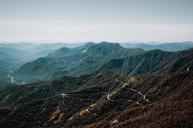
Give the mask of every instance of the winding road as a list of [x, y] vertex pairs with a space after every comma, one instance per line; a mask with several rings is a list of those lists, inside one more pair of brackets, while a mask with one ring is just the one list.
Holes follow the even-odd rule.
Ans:
[[[150, 102], [150, 100], [146, 98], [146, 95], [139, 91], [132, 88], [130, 88], [128, 89], [134, 92], [143, 97], [143, 100], [147, 101], [145, 102]], [[121, 90], [121, 88], [125, 88], [128, 84], [120, 80], [116, 79], [115, 82], [120, 82], [122, 85], [122, 87], [117, 90], [117, 91]], [[113, 100], [109, 97], [114, 94], [110, 94], [112, 93], [110, 92], [112, 88], [110, 88], [107, 94], [107, 97], [106, 97], [108, 101], [114, 101], [116, 100]], [[131, 101], [133, 100], [125, 99], [117, 99], [116, 101], [119, 100], [124, 100]], [[143, 105], [137, 101], [136, 102], [137, 105]]]

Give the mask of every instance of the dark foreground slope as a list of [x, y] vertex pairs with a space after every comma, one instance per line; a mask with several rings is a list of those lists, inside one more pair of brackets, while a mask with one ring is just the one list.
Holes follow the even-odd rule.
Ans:
[[[27, 86], [22, 86], [20, 87], [16, 86], [12, 87], [17, 92], [22, 90], [27, 93], [20, 93], [16, 95], [14, 91], [9, 91], [9, 88], [1, 92], [8, 92], [1, 95], [0, 123], [0, 127], [7, 128], [24, 128], [28, 127], [35, 128], [58, 128], [62, 127], [67, 128], [106, 128], [111, 127], [118, 128], [129, 128], [127, 127], [136, 128], [140, 127], [143, 128], [156, 128], [160, 127], [165, 128], [170, 127], [189, 128], [193, 126], [193, 73], [189, 71], [171, 76], [172, 75], [158, 76], [151, 76], [125, 77], [121, 77], [112, 73], [104, 71], [98, 71], [91, 75], [84, 76], [70, 80], [70, 78], [59, 84], [62, 89], [55, 90], [52, 93], [45, 91], [49, 86], [50, 90], [56, 85], [45, 83], [42, 87], [41, 84], [31, 85], [31, 89]], [[36, 95], [44, 95], [45, 93], [48, 95], [41, 98], [34, 97], [25, 101], [19, 99], [24, 99], [29, 96], [32, 97]], [[17, 98], [17, 102], [8, 102], [9, 97], [13, 96]], [[80, 82], [79, 87], [77, 86], [73, 89], [77, 91], [67, 90], [73, 85], [77, 85], [77, 82]], [[33, 95], [29, 94], [33, 93]]]

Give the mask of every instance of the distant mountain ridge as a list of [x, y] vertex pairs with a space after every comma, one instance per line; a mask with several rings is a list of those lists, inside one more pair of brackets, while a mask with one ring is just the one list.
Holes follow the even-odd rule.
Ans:
[[0, 86], [3, 85], [11, 84], [13, 80], [11, 80], [13, 76], [12, 72], [19, 68], [22, 65], [26, 63], [34, 60], [40, 57], [42, 57], [46, 56], [54, 50], [63, 46], [65, 44], [38, 44], [20, 43], [4, 43], [0, 44], [0, 75]]
[[[120, 45], [121, 44], [115, 43], [104, 42], [98, 43], [89, 42], [83, 45], [76, 45], [79, 47], [62, 47], [65, 46], [69, 46], [69, 45], [57, 43], [55, 44], [44, 44], [34, 45], [18, 44], [19, 48], [17, 49], [17, 45], [13, 44], [1, 45], [0, 50], [0, 57], [1, 55], [0, 64], [0, 73], [3, 75], [0, 78], [0, 82], [2, 78], [2, 84], [6, 81], [11, 82], [10, 75], [15, 79], [18, 84], [21, 83], [53, 79], [63, 76], [78, 76], [91, 73], [101, 68], [102, 66], [110, 70], [119, 74], [126, 75], [140, 75], [146, 73], [152, 73], [157, 74], [165, 70], [164, 64], [168, 62], [172, 57], [174, 58], [178, 57], [169, 53], [172, 51], [176, 51], [189, 48], [193, 46], [191, 42], [174, 43], [170, 43], [157, 45], [135, 44], [132, 48], [125, 48]], [[142, 48], [148, 50], [146, 55], [132, 59], [131, 55], [132, 56], [143, 54], [145, 52]], [[119, 61], [123, 58], [130, 58], [128, 65], [125, 60], [124, 62], [125, 66], [121, 66], [122, 61]], [[155, 50], [156, 48], [161, 49], [168, 51], [168, 53]], [[188, 68], [188, 64], [185, 64], [184, 69], [180, 69], [185, 71], [185, 68]], [[144, 62], [138, 59], [145, 59]], [[145, 56], [151, 56], [154, 58], [147, 57]], [[117, 62], [116, 59], [121, 59]], [[150, 53], [154, 51], [156, 53]], [[174, 68], [169, 70], [175, 70]], [[14, 71], [14, 73], [9, 73]], [[154, 49], [153, 51], [150, 49]], [[22, 66], [19, 68], [17, 67]]]
[[180, 42], [166, 43], [158, 44], [148, 43], [150, 44], [143, 43], [129, 44], [130, 43], [126, 44], [123, 44], [123, 46], [131, 48], [141, 48], [145, 50], [149, 50], [158, 49], [166, 51], [171, 51], [175, 52], [176, 51], [180, 51], [188, 49], [193, 48], [193, 42], [189, 41], [185, 41], [187, 42]]
[[153, 74], [158, 75], [171, 74], [193, 70], [193, 49], [191, 49], [187, 50], [178, 52], [167, 52], [159, 50], [152, 50], [139, 55], [128, 57], [127, 57], [120, 59], [114, 59], [109, 61], [108, 63], [104, 64], [103, 68], [114, 72], [123, 75], [129, 75], [133, 76], [134, 75]]
[[87, 49], [96, 44], [90, 42], [88, 43], [87, 43], [82, 46], [77, 47], [73, 48], [71, 48], [63, 47], [47, 55], [47, 57], [52, 58], [60, 58], [68, 56], [71, 56], [75, 54], [80, 54], [86, 52]]
[[[146, 52], [141, 49], [128, 49], [124, 48], [118, 44], [114, 43], [100, 42], [102, 43], [96, 44], [92, 43], [86, 44], [80, 47], [74, 48], [68, 48], [64, 47], [50, 54], [46, 57], [37, 59], [36, 61], [28, 63], [22, 66], [15, 74], [17, 80], [22, 81], [31, 81], [46, 80], [56, 78], [67, 75], [68, 76], [78, 76], [91, 73], [101, 68], [101, 67], [119, 74], [124, 75], [139, 75], [151, 73], [156, 74], [160, 74], [175, 73], [187, 70], [188, 67], [192, 71], [192, 63], [192, 58], [191, 60], [192, 55], [187, 56], [181, 52], [168, 52], [160, 50], [151, 50]], [[183, 59], [185, 59], [185, 64], [180, 67], [174, 67]], [[188, 49], [184, 52], [188, 54]], [[190, 50], [189, 53], [192, 53], [192, 50]]]
[[62, 48], [50, 54], [46, 57], [37, 59], [36, 61], [31, 62], [24, 65], [16, 72], [15, 71], [15, 75], [18, 79], [18, 80], [23, 79], [30, 80], [28, 81], [45, 80], [54, 77], [54, 78], [66, 75], [78, 76], [91, 73], [95, 71], [101, 67], [104, 63], [110, 60], [115, 58], [119, 58], [127, 56], [130, 56], [143, 53], [145, 51], [141, 49], [130, 49], [124, 48], [118, 44], [103, 42], [102, 43], [96, 44], [91, 44], [91, 43], [84, 45], [81, 47], [71, 49], [67, 48]]

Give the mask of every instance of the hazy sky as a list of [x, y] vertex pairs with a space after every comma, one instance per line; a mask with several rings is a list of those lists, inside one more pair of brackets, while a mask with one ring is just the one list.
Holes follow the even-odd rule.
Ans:
[[188, 40], [193, 41], [193, 0], [0, 0], [0, 41], [11, 41], [18, 42], [16, 41], [41, 42], [67, 42], [90, 41], [147, 41], [186, 41]]

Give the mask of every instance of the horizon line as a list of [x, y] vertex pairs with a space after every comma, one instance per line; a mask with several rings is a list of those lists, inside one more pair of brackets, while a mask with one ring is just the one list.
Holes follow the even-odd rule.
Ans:
[[128, 44], [137, 44], [141, 43], [148, 44], [155, 43], [153, 44], [158, 44], [173, 43], [193, 43], [193, 41], [189, 40], [175, 41], [107, 41], [103, 40], [105, 41], [0, 41], [0, 44], [79, 44], [94, 43], [100, 43], [104, 42], [111, 43]]

